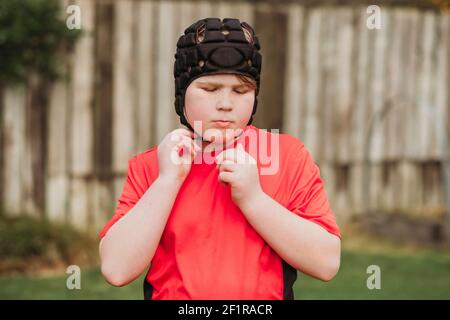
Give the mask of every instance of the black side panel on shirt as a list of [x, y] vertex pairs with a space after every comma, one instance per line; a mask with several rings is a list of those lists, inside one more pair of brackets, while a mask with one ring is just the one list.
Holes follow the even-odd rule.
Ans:
[[[293, 285], [297, 278], [297, 270], [288, 264], [283, 260], [283, 281], [284, 285], [283, 298], [285, 300], [294, 300]], [[143, 289], [144, 291], [144, 300], [151, 300], [152, 298], [153, 287], [148, 283], [146, 279], [144, 279]]]
[[152, 300], [152, 296], [153, 288], [147, 281], [145, 277], [144, 280], [143, 288], [144, 294], [144, 300]]
[[293, 287], [295, 280], [296, 282], [297, 276], [297, 270], [283, 260], [283, 279], [284, 287], [283, 296], [284, 300], [294, 300]]

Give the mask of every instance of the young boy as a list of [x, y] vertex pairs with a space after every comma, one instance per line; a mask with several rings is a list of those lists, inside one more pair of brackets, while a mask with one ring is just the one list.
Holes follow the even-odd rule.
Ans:
[[[128, 174], [115, 214], [101, 232], [100, 252], [102, 272], [107, 281], [113, 285], [122, 286], [139, 277], [150, 264], [144, 285], [145, 299], [293, 299], [292, 287], [298, 270], [324, 281], [332, 279], [338, 271], [340, 260], [340, 232], [328, 202], [318, 168], [301, 142], [290, 135], [270, 133], [250, 125], [256, 109], [261, 69], [260, 45], [251, 26], [236, 19], [201, 19], [189, 27], [178, 41], [174, 70], [176, 90], [176, 109], [181, 121], [188, 129], [177, 129], [168, 134], [157, 146], [132, 158], [129, 162]], [[260, 151], [270, 149], [270, 169], [264, 166], [268, 163]]]

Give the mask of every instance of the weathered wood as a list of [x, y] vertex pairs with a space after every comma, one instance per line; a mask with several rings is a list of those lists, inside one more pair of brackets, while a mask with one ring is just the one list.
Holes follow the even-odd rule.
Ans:
[[92, 170], [92, 149], [93, 143], [92, 138], [93, 134], [92, 127], [92, 112], [94, 73], [94, 61], [93, 57], [94, 51], [94, 43], [93, 36], [91, 32], [94, 24], [94, 2], [87, 0], [80, 0], [75, 3], [79, 5], [83, 13], [82, 28], [84, 32], [83, 36], [76, 44], [72, 68], [72, 79], [73, 101], [72, 112], [70, 117], [72, 121], [71, 126], [71, 173], [78, 175], [82, 175], [89, 174]]
[[370, 87], [369, 87], [371, 71], [371, 59], [373, 51], [372, 48], [373, 43], [371, 35], [374, 34], [366, 27], [365, 11], [358, 7], [353, 10], [356, 17], [355, 29], [355, 38], [357, 42], [357, 49], [355, 65], [355, 76], [356, 80], [354, 90], [354, 99], [355, 107], [352, 113], [351, 128], [351, 139], [349, 142], [353, 161], [360, 162], [364, 160], [366, 156], [366, 138], [369, 125], [369, 107]]
[[449, 132], [450, 16], [434, 11], [422, 11], [413, 7], [383, 7], [381, 13], [381, 29], [368, 30], [366, 6], [308, 6], [294, 2], [278, 4], [269, 3], [193, 1], [136, 1], [132, 0], [100, 1], [77, 0], [69, 2], [81, 6], [83, 34], [68, 62], [69, 80], [56, 82], [46, 103], [45, 85], [39, 84], [31, 89], [6, 88], [2, 102], [1, 186], [3, 206], [9, 214], [38, 214], [43, 205], [50, 220], [68, 221], [80, 228], [100, 228], [111, 215], [123, 188], [129, 157], [159, 143], [170, 130], [180, 126], [174, 107], [173, 67], [176, 41], [186, 27], [203, 17], [235, 17], [253, 24], [262, 44], [263, 68], [258, 110], [254, 124], [262, 128], [279, 128], [303, 141], [319, 165], [332, 208], [342, 221], [357, 213], [393, 211], [428, 214], [443, 211], [442, 161], [449, 144], [442, 132]]
[[296, 137], [301, 139], [301, 124], [302, 112], [304, 105], [303, 99], [304, 89], [302, 66], [302, 50], [304, 45], [302, 36], [303, 32], [305, 15], [304, 10], [299, 4], [293, 4], [288, 7], [287, 18], [288, 16], [287, 33], [286, 64], [292, 67], [286, 69], [285, 89], [284, 94], [285, 105], [283, 109], [283, 131]]
[[71, 193], [69, 208], [69, 212], [68, 216], [66, 220], [69, 224], [80, 230], [89, 228], [90, 217], [90, 213], [93, 208], [91, 207], [90, 202], [92, 198], [92, 193], [90, 189], [90, 184], [85, 178], [78, 176], [74, 176], [70, 182], [70, 195]]
[[178, 21], [178, 12], [175, 3], [169, 2], [161, 2], [157, 3], [159, 20], [158, 27], [156, 34], [158, 53], [156, 63], [157, 67], [156, 100], [156, 139], [158, 144], [162, 140], [164, 136], [179, 125], [179, 119], [174, 110], [174, 86], [173, 73], [174, 55], [176, 51], [176, 43], [180, 35], [177, 32], [176, 24], [172, 21]]
[[213, 11], [215, 6], [216, 5], [209, 1], [195, 1], [194, 5], [196, 9], [194, 13], [194, 19], [192, 19], [196, 21], [198, 20], [209, 17], [213, 17], [214, 15]]
[[24, 198], [25, 206], [25, 212], [35, 216], [43, 217], [45, 209], [45, 190], [47, 143], [47, 107], [49, 98], [50, 82], [48, 79], [34, 72], [30, 72], [26, 81], [26, 87], [27, 91], [25, 103], [26, 105], [26, 128], [25, 151], [25, 157], [28, 163], [26, 164], [27, 178], [27, 191]]
[[334, 13], [330, 7], [323, 9], [323, 17], [320, 38], [323, 39], [319, 53], [319, 75], [321, 84], [317, 101], [317, 109], [316, 113], [318, 130], [316, 132], [316, 153], [314, 159], [320, 163], [326, 161], [331, 163], [340, 162], [337, 155], [340, 148], [346, 148], [346, 146], [340, 143], [340, 133], [345, 124], [339, 116], [336, 97], [337, 82], [342, 80], [337, 78], [337, 68], [336, 57], [338, 45], [336, 41], [338, 22], [341, 17], [339, 12]]
[[96, 229], [96, 230], [100, 230], [104, 225], [111, 217], [114, 211], [116, 202], [118, 198], [114, 198], [114, 190], [113, 186], [112, 179], [97, 179], [93, 181], [92, 193], [93, 193], [92, 199], [93, 199], [92, 207], [92, 211], [96, 214], [92, 216], [92, 227]]
[[284, 105], [284, 96], [283, 96], [285, 72], [285, 56], [280, 54], [279, 48], [284, 48], [286, 45], [286, 13], [281, 10], [275, 10], [269, 11], [263, 8], [258, 7], [255, 16], [255, 22], [254, 27], [259, 33], [259, 40], [261, 44], [261, 53], [264, 58], [262, 60], [262, 70], [260, 84], [260, 91], [258, 97], [258, 108], [254, 118], [253, 124], [264, 129], [281, 129], [282, 125], [282, 109]]
[[222, 19], [227, 18], [232, 18], [233, 16], [233, 8], [234, 4], [225, 1], [221, 1], [217, 3], [216, 8], [215, 14], [220, 18]]
[[407, 107], [407, 111], [403, 116], [405, 128], [405, 143], [403, 156], [414, 161], [418, 159], [418, 146], [417, 142], [421, 131], [418, 125], [419, 120], [418, 106], [416, 98], [416, 93], [418, 81], [418, 49], [417, 51], [418, 45], [420, 22], [420, 15], [418, 11], [414, 9], [407, 10], [407, 18], [408, 22], [405, 37], [405, 47], [403, 48], [408, 54], [402, 57], [405, 62], [405, 74], [402, 87], [404, 91]]
[[388, 117], [391, 115], [389, 110], [392, 102], [387, 94], [386, 81], [386, 77], [388, 72], [387, 68], [389, 59], [387, 52], [392, 30], [392, 19], [390, 13], [383, 11], [382, 18], [382, 28], [369, 30], [372, 37], [372, 50], [370, 63], [371, 73], [368, 84], [370, 89], [370, 99], [369, 105], [370, 110], [367, 125], [366, 141], [369, 154], [369, 158], [371, 162], [377, 162], [382, 161], [385, 153], [387, 144], [385, 130], [388, 123]]
[[113, 55], [114, 49], [113, 45], [114, 11], [114, 7], [113, 3], [100, 1], [96, 3], [95, 20], [95, 49], [94, 58], [95, 86], [93, 116], [94, 126], [94, 139], [93, 143], [94, 147], [93, 161], [94, 171], [96, 176], [103, 177], [108, 176], [112, 170], [112, 142], [113, 129], [112, 125], [113, 117]]
[[0, 213], [4, 212], [5, 210], [3, 205], [5, 197], [4, 192], [5, 187], [4, 174], [4, 157], [5, 143], [4, 120], [4, 92], [5, 88], [3, 83], [0, 82], [0, 152], [0, 207]]
[[114, 35], [114, 65], [113, 125], [113, 167], [115, 172], [125, 173], [126, 171], [128, 160], [135, 152], [136, 144], [136, 74], [136, 51], [134, 46], [135, 42], [136, 3], [130, 0], [122, 0], [115, 2]]
[[437, 17], [437, 33], [436, 37], [438, 40], [436, 41], [434, 70], [433, 74], [434, 86], [433, 99], [436, 112], [435, 122], [436, 152], [436, 159], [443, 159], [448, 156], [450, 146], [448, 142], [447, 129], [449, 124], [447, 120], [448, 116], [448, 108], [450, 107], [448, 97], [449, 83], [450, 79], [449, 74], [450, 62], [449, 64], [450, 56], [449, 52], [450, 48], [450, 19], [446, 16], [442, 15]]
[[364, 164], [361, 162], [357, 162], [349, 164], [350, 169], [349, 180], [349, 186], [347, 191], [349, 200], [348, 203], [349, 205], [347, 209], [347, 216], [357, 215], [366, 213], [367, 205], [364, 201], [364, 193], [368, 191], [364, 189]]
[[306, 111], [302, 121], [305, 129], [304, 134], [304, 142], [314, 158], [318, 153], [318, 141], [317, 137], [319, 128], [318, 125], [318, 111], [319, 107], [318, 102], [320, 94], [320, 74], [319, 70], [320, 60], [320, 48], [321, 42], [316, 40], [320, 38], [323, 19], [323, 9], [319, 9], [313, 8], [309, 13], [306, 38], [305, 63], [305, 82], [306, 98], [305, 105]]
[[[352, 11], [345, 8], [341, 8], [335, 13], [336, 17], [335, 29], [337, 32], [334, 41], [336, 44], [336, 53], [334, 63], [336, 67], [335, 80], [335, 85], [333, 99], [335, 103], [335, 116], [331, 120], [337, 124], [338, 129], [334, 145], [337, 147], [336, 151], [336, 160], [342, 163], [348, 163], [351, 157], [350, 150], [350, 124], [353, 99], [353, 94], [352, 90], [353, 86], [352, 72], [353, 56], [352, 52], [354, 38], [352, 25], [353, 19]], [[333, 144], [330, 136], [322, 143], [327, 144], [326, 148], [331, 148]], [[332, 38], [329, 42], [333, 42]]]
[[48, 145], [47, 162], [46, 197], [46, 215], [48, 219], [52, 221], [65, 222], [69, 197], [69, 193], [68, 146], [66, 142], [69, 130], [68, 126], [69, 120], [67, 88], [68, 84], [66, 81], [60, 81], [54, 84], [51, 92], [48, 113]]
[[90, 212], [89, 203], [89, 194], [87, 178], [93, 171], [93, 117], [92, 108], [93, 104], [94, 68], [94, 39], [93, 30], [95, 23], [95, 2], [87, 0], [79, 0], [74, 3], [79, 5], [83, 14], [82, 24], [83, 36], [77, 43], [75, 50], [75, 55], [72, 61], [71, 66], [73, 76], [70, 90], [70, 94], [73, 100], [70, 109], [70, 161], [70, 193], [71, 195], [67, 220], [78, 228], [84, 228], [88, 226]]
[[23, 202], [25, 190], [24, 181], [24, 175], [25, 135], [25, 87], [5, 88], [4, 94], [3, 111], [4, 150], [2, 150], [4, 159], [4, 167], [2, 167], [4, 180], [3, 183], [7, 186], [4, 190], [3, 207], [6, 214], [17, 215], [23, 213], [24, 207]]
[[423, 15], [423, 23], [419, 41], [419, 71], [418, 75], [419, 79], [418, 89], [416, 93], [416, 97], [418, 105], [420, 122], [419, 120], [417, 123], [420, 133], [417, 143], [419, 150], [419, 157], [424, 160], [436, 157], [432, 142], [434, 138], [434, 119], [433, 114], [435, 111], [432, 100], [432, 78], [434, 77], [433, 70], [433, 48], [435, 45], [435, 30], [436, 18], [434, 13], [430, 12], [425, 12]]
[[155, 106], [152, 101], [152, 95], [154, 95], [154, 82], [152, 77], [155, 67], [153, 60], [152, 52], [155, 45], [154, 38], [150, 36], [154, 33], [154, 2], [136, 2], [138, 15], [137, 18], [137, 49], [136, 70], [135, 75], [137, 79], [137, 90], [136, 135], [136, 152], [143, 152], [151, 147], [151, 129], [153, 125], [153, 114]]
[[254, 24], [254, 6], [249, 2], [241, 2], [243, 3], [238, 3], [232, 7], [232, 17], [235, 18], [239, 19], [241, 22], [244, 21], [248, 23], [253, 26]]

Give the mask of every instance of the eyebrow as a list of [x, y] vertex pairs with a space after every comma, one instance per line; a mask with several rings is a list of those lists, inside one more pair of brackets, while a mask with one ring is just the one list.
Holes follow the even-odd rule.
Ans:
[[[206, 81], [208, 82], [199, 81], [196, 83], [203, 85], [210, 85], [215, 86], [220, 88], [224, 86], [222, 83], [218, 82]], [[247, 84], [239, 84], [231, 86], [235, 88], [238, 87], [245, 87], [250, 86]]]

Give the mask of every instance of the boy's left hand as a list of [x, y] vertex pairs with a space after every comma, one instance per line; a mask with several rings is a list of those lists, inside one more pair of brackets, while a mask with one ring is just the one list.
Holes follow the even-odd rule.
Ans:
[[216, 161], [219, 171], [219, 180], [230, 184], [232, 198], [236, 205], [242, 207], [244, 203], [248, 203], [254, 200], [263, 192], [260, 185], [257, 163], [255, 159], [249, 154], [245, 150], [239, 142], [236, 148], [232, 148], [224, 150], [216, 157]]

